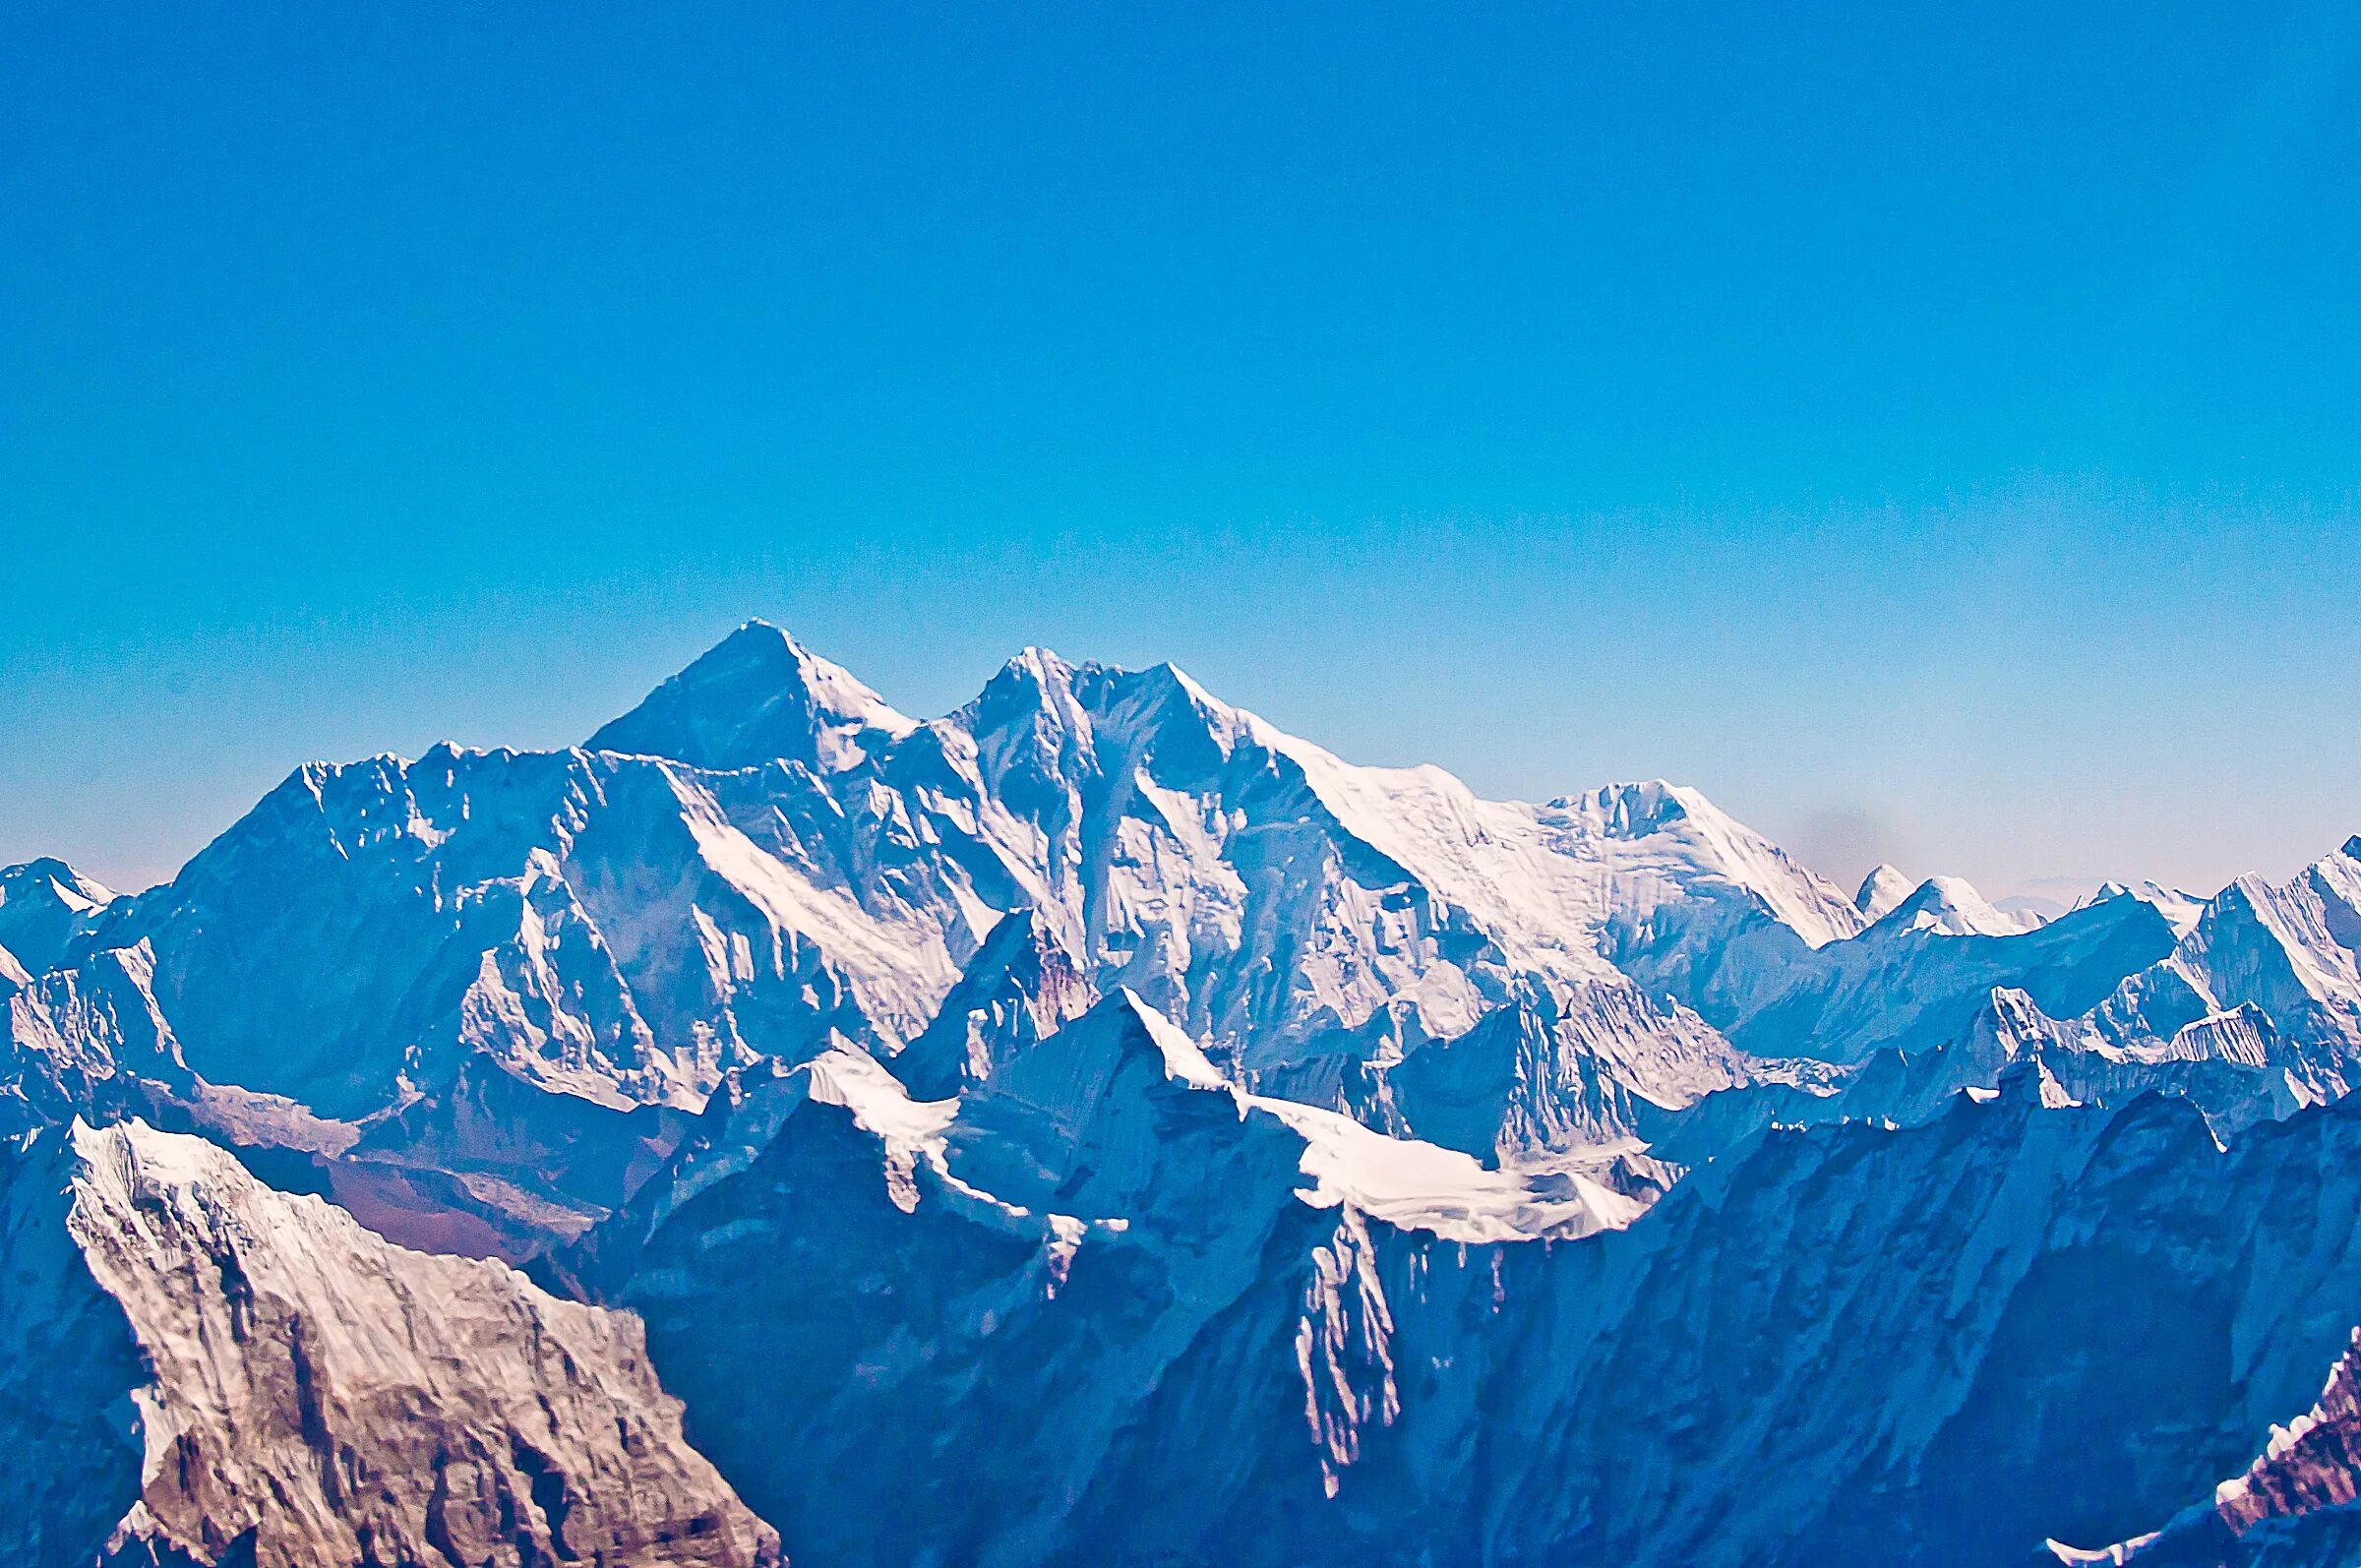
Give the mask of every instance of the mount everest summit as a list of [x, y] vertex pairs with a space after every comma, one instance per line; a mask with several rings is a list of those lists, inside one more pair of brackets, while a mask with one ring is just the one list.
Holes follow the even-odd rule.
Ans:
[[2349, 1353], [2361, 1312], [2361, 1182], [2346, 1097], [2361, 1057], [2361, 836], [2280, 885], [2245, 877], [2210, 897], [2118, 885], [2047, 920], [1880, 867], [1851, 898], [1684, 787], [1625, 783], [1534, 805], [1483, 801], [1441, 770], [1360, 768], [1219, 700], [1169, 665], [1133, 673], [1023, 651], [956, 713], [918, 722], [774, 627], [751, 623], [575, 750], [461, 751], [300, 768], [160, 888], [124, 897], [50, 860], [0, 872], [7, 1399], [13, 1561], [400, 1563], [1720, 1563], [2315, 1560], [2355, 1536]]

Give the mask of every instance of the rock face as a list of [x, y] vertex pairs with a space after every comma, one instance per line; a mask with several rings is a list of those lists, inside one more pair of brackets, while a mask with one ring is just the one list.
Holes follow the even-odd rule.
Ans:
[[12, 1561], [89, 1563], [96, 1557], [314, 1568], [334, 1564], [489, 1564], [509, 1568], [569, 1561], [749, 1568], [780, 1562], [776, 1538], [681, 1436], [678, 1405], [656, 1385], [636, 1321], [545, 1296], [504, 1265], [415, 1254], [384, 1242], [323, 1200], [272, 1192], [212, 1144], [132, 1123], [43, 1135], [10, 1160], [6, 1266], [11, 1325], [0, 1381], [11, 1391], [10, 1507], [0, 1519], [0, 1553]]
[[2207, 1565], [2210, 1568], [2271, 1563], [2286, 1568], [2333, 1568], [2361, 1557], [2361, 1330], [2355, 1331], [2352, 1347], [2334, 1364], [2318, 1401], [2286, 1426], [2272, 1425], [2265, 1451], [2239, 1476], [2216, 1486], [2211, 1502], [2186, 1508], [2164, 1528], [2098, 1550], [2080, 1550], [2053, 1539], [2047, 1543], [2057, 1560], [2071, 1564]]

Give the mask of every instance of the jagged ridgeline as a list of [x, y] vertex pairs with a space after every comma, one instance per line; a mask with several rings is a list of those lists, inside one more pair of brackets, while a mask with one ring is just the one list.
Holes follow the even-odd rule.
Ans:
[[2245, 878], [2208, 897], [2120, 885], [2050, 916], [1993, 908], [1964, 882], [1876, 871], [1850, 898], [1685, 787], [1628, 783], [1538, 804], [1482, 801], [1441, 770], [1359, 768], [1215, 698], [1172, 667], [1123, 672], [1026, 650], [958, 712], [921, 723], [771, 626], [748, 625], [575, 750], [461, 751], [301, 768], [158, 889], [122, 897], [51, 860], [0, 871], [7, 1228], [0, 1358], [0, 1558], [39, 1563], [1319, 1563], [2333, 1562], [2349, 1547], [2361, 1183], [2347, 1092], [2361, 1049], [2361, 838], [2280, 885]]

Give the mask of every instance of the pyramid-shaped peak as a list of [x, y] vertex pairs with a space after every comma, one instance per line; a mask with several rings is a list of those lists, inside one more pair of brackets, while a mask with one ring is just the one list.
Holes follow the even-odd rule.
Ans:
[[788, 631], [768, 621], [750, 619], [685, 668], [679, 679], [684, 679], [702, 671], [711, 675], [730, 670], [758, 670], [768, 672], [782, 679], [793, 678], [812, 685], [849, 683], [858, 688], [861, 684], [840, 666], [812, 652]]
[[82, 912], [101, 907], [118, 897], [114, 890], [78, 873], [70, 864], [53, 857], [39, 857], [21, 864], [0, 869], [0, 905], [14, 898], [28, 896], [58, 900]]
[[1005, 913], [989, 933], [933, 1020], [890, 1063], [890, 1070], [919, 1098], [941, 1098], [983, 1081], [1082, 1014], [1098, 1000], [1098, 993], [1066, 945], [1034, 910], [1022, 908]]
[[1135, 693], [1147, 695], [1160, 707], [1173, 711], [1187, 710], [1200, 720], [1223, 726], [1235, 726], [1246, 717], [1239, 709], [1215, 695], [1177, 665], [1169, 661], [1161, 661], [1138, 672], [1112, 672], [1126, 682]]
[[589, 749], [663, 756], [709, 769], [738, 769], [783, 759], [829, 773], [857, 766], [878, 747], [912, 730], [916, 725], [842, 667], [812, 652], [783, 630], [764, 621], [750, 620], [655, 691], [635, 709], [601, 728], [589, 741]]
[[1137, 671], [1110, 670], [1108, 674], [1122, 681], [1136, 691], [1155, 694], [1165, 699], [1182, 703], [1209, 715], [1234, 715], [1238, 710], [1212, 694], [1178, 665], [1170, 661], [1160, 661]]
[[1139, 1082], [1162, 1081], [1204, 1090], [1225, 1090], [1230, 1086], [1188, 1035], [1127, 988], [1120, 988], [995, 1075], [983, 1092], [1029, 1104], [1070, 1127], [1083, 1123], [1120, 1079]]
[[997, 708], [1012, 703], [1036, 704], [1053, 695], [1069, 693], [1079, 671], [1090, 666], [1079, 666], [1046, 647], [1028, 644], [1004, 660], [985, 683], [970, 708]]
[[1228, 1087], [1228, 1082], [1192, 1039], [1158, 1008], [1149, 1003], [1127, 987], [1122, 987], [1103, 1005], [1127, 1014], [1127, 1022], [1145, 1034], [1163, 1062], [1167, 1079], [1186, 1083], [1195, 1088], [1220, 1090]]
[[84, 930], [118, 896], [112, 889], [80, 874], [64, 861], [45, 857], [0, 870], [0, 944], [24, 970], [38, 973], [58, 963], [77, 934]]

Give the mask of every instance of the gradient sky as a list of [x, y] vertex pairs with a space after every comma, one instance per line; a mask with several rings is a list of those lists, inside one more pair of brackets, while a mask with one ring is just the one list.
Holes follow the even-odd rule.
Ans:
[[2338, 4], [1302, 6], [97, 7], [0, 4], [0, 862], [53, 852], [128, 887], [158, 880], [304, 757], [575, 740], [750, 614], [780, 621], [916, 713], [953, 707], [1024, 642], [1121, 663], [1174, 658], [1216, 692], [1361, 761], [1443, 763], [1485, 792], [1538, 798], [1630, 775], [1686, 780], [1847, 881], [1879, 856], [2004, 894], [2142, 874], [2208, 889], [2248, 868], [2283, 874], [2361, 827], [2361, 8]]

